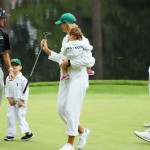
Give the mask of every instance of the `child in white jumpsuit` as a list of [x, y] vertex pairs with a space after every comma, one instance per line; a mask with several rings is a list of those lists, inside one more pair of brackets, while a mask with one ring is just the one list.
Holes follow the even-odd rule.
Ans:
[[26, 121], [25, 117], [27, 110], [27, 103], [29, 92], [29, 87], [23, 95], [23, 91], [25, 86], [27, 82], [27, 80], [22, 74], [20, 71], [22, 69], [21, 62], [19, 59], [11, 59], [11, 63], [13, 68], [13, 73], [14, 71], [15, 78], [13, 81], [9, 81], [9, 79], [7, 76], [6, 82], [5, 95], [9, 102], [8, 104], [7, 115], [7, 136], [3, 139], [6, 141], [10, 141], [14, 139], [17, 135], [16, 124], [16, 120], [18, 120], [20, 129], [22, 134], [24, 134], [26, 135], [22, 137], [21, 140], [27, 140], [33, 138], [34, 136], [30, 130], [27, 122]]
[[[67, 56], [67, 59], [72, 60], [81, 59], [83, 51], [83, 50], [87, 50], [91, 56], [91, 51], [93, 48], [92, 46], [88, 44], [83, 40], [82, 39], [83, 34], [82, 33], [80, 29], [78, 28], [72, 28], [70, 31], [69, 36], [69, 40], [64, 46], [61, 50], [62, 50], [62, 54], [65, 56]], [[63, 66], [62, 68], [63, 76], [61, 79], [62, 80], [64, 80], [70, 77], [69, 76], [67, 73], [67, 66]], [[86, 69], [90, 71], [88, 72], [92, 72], [91, 68], [89, 67]], [[62, 62], [61, 60], [60, 63]]]

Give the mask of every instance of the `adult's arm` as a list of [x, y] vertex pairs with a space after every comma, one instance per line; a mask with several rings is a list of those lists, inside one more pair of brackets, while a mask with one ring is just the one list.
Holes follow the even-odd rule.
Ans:
[[48, 48], [47, 43], [47, 41], [46, 40], [42, 40], [41, 43], [41, 47], [45, 53], [47, 53], [49, 55], [48, 58], [49, 59], [58, 63], [59, 63], [59, 62], [61, 58], [61, 55], [63, 54], [54, 52], [52, 50]]
[[87, 51], [85, 50], [84, 49], [82, 56], [82, 58], [75, 60], [70, 60], [71, 67], [73, 68], [84, 67], [90, 67], [94, 66], [95, 62], [95, 58], [89, 55]]
[[95, 58], [91, 56], [90, 57], [87, 51], [83, 51], [82, 58], [80, 59], [75, 60], [71, 60], [67, 61], [69, 60], [64, 60], [62, 64], [59, 66], [63, 67], [68, 66], [69, 67], [70, 66], [75, 69], [75, 68], [88, 67], [92, 67], [95, 63]]
[[9, 69], [9, 80], [12, 81], [15, 77], [13, 72], [13, 68], [12, 68], [9, 55], [8, 50], [4, 50], [3, 59], [7, 68]]

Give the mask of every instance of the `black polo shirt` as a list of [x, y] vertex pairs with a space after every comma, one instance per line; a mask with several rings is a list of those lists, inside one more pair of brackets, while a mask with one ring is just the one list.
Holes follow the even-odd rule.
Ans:
[[9, 50], [10, 48], [10, 46], [8, 34], [6, 30], [0, 27], [0, 66], [1, 68], [4, 64], [3, 55], [5, 50]]

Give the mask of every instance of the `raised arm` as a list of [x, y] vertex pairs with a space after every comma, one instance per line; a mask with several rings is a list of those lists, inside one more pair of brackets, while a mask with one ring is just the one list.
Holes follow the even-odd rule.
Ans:
[[47, 41], [43, 39], [41, 42], [41, 47], [45, 53], [46, 53], [50, 56], [51, 56], [52, 50], [48, 48], [47, 43]]
[[47, 41], [46, 40], [42, 40], [41, 43], [41, 47], [45, 53], [47, 53], [49, 55], [48, 58], [49, 59], [58, 63], [59, 63], [59, 62], [61, 58], [61, 53], [59, 54], [55, 52], [54, 52], [50, 49], [49, 49], [47, 45]]

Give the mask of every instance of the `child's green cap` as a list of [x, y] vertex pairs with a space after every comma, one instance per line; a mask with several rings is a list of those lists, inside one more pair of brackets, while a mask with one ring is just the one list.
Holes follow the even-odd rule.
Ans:
[[15, 63], [14, 62], [20, 65], [21, 67], [21, 61], [19, 59], [15, 58], [16, 59], [11, 59], [11, 63]]

